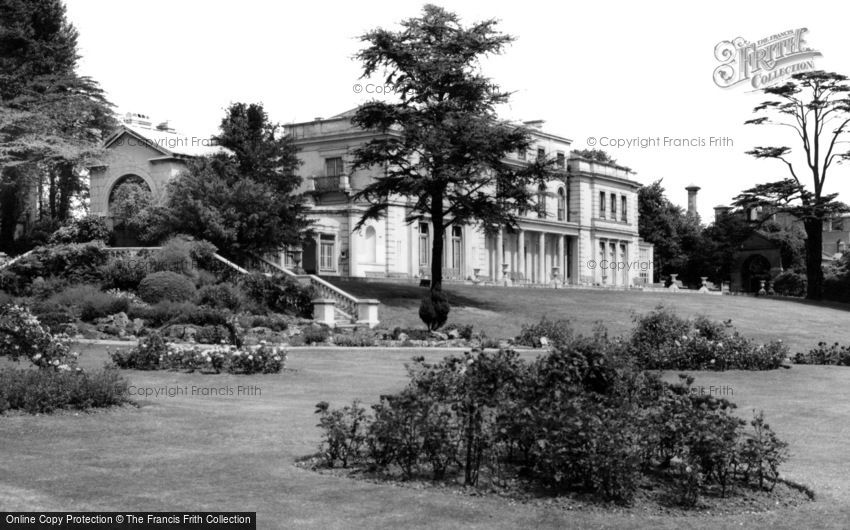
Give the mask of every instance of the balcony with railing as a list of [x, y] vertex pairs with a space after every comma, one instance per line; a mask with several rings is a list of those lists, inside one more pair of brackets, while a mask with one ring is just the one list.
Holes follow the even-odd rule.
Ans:
[[350, 190], [349, 181], [348, 177], [345, 175], [340, 175], [336, 176], [321, 176], [313, 177], [313, 187], [314, 191], [319, 192], [342, 191], [346, 191]]

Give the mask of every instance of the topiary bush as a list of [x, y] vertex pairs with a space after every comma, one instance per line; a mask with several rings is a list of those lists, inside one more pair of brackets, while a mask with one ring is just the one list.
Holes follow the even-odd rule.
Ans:
[[181, 302], [190, 301], [194, 299], [196, 292], [195, 286], [191, 279], [181, 274], [169, 271], [162, 271], [149, 274], [140, 282], [138, 291], [140, 296], [145, 302], [153, 304], [166, 300], [177, 302]]
[[446, 323], [450, 310], [450, 305], [446, 294], [440, 290], [432, 290], [421, 302], [419, 310], [419, 316], [429, 331], [434, 331], [440, 328]]

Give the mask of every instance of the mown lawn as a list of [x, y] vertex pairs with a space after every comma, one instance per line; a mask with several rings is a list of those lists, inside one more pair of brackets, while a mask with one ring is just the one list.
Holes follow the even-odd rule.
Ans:
[[[747, 336], [762, 342], [781, 339], [790, 345], [792, 354], [813, 348], [820, 340], [848, 342], [847, 330], [850, 325], [850, 304], [813, 304], [789, 299], [702, 295], [691, 293], [677, 293], [576, 289], [554, 289], [483, 287], [464, 285], [445, 285], [452, 307], [448, 322], [468, 324], [494, 338], [516, 337], [523, 323], [539, 321], [543, 317], [551, 319], [570, 319], [579, 331], [590, 332], [595, 323], [601, 320], [613, 335], [625, 334], [632, 328], [632, 314], [648, 312], [660, 303], [670, 307], [681, 316], [704, 315], [717, 320], [731, 319], [734, 326]], [[428, 290], [412, 284], [356, 281], [334, 281], [334, 283], [355, 296], [380, 299], [379, 316], [382, 327], [424, 327], [418, 315], [419, 303]]]
[[[697, 385], [730, 387], [742, 417], [750, 418], [752, 408], [764, 409], [773, 428], [791, 444], [792, 460], [784, 467], [786, 476], [816, 488], [818, 500], [795, 510], [722, 517], [705, 516], [675, 517], [564, 511], [553, 508], [512, 503], [498, 498], [465, 496], [442, 491], [410, 489], [318, 474], [293, 466], [295, 459], [315, 451], [319, 437], [313, 405], [323, 399], [339, 405], [356, 398], [373, 403], [380, 394], [397, 390], [404, 384], [404, 362], [417, 353], [434, 360], [443, 354], [435, 351], [345, 349], [320, 351], [300, 349], [290, 353], [289, 370], [281, 374], [251, 377], [126, 371], [135, 388], [192, 387], [207, 389], [257, 385], [259, 395], [214, 397], [189, 395], [143, 399], [140, 407], [86, 414], [0, 417], [0, 510], [257, 510], [261, 528], [680, 528], [685, 527], [708, 528], [845, 528], [850, 518], [850, 451], [846, 443], [850, 430], [850, 368], [803, 367], [767, 372], [696, 373]], [[81, 360], [85, 367], [97, 367], [106, 360], [102, 347], [90, 347]]]

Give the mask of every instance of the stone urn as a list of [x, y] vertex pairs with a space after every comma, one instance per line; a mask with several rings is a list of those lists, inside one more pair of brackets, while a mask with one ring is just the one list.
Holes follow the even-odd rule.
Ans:
[[768, 294], [765, 288], [766, 280], [760, 280], [760, 287], [758, 293], [759, 296]]

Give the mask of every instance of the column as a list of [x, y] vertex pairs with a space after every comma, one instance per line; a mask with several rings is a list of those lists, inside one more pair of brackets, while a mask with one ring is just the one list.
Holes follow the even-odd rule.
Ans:
[[348, 233], [349, 239], [348, 246], [349, 276], [352, 277], [358, 276], [359, 272], [357, 265], [358, 258], [356, 241], [358, 233], [353, 231], [358, 219], [356, 212], [350, 210], [349, 215], [349, 229]]
[[560, 270], [560, 283], [566, 283], [566, 278], [567, 274], [565, 254], [565, 235], [558, 235], [558, 252], [557, 263]]
[[523, 230], [517, 230], [517, 269], [519, 273], [521, 273], [523, 279], [527, 279], [526, 267], [525, 260], [525, 235]]
[[540, 232], [539, 235], [538, 258], [539, 273], [538, 276], [538, 283], [545, 284], [547, 280], [547, 275], [545, 269], [546, 265], [545, 254], [545, 232]]
[[496, 238], [496, 262], [495, 260], [496, 268], [494, 279], [497, 281], [503, 279], [502, 270], [503, 246], [503, 229], [500, 227], [497, 233]]

